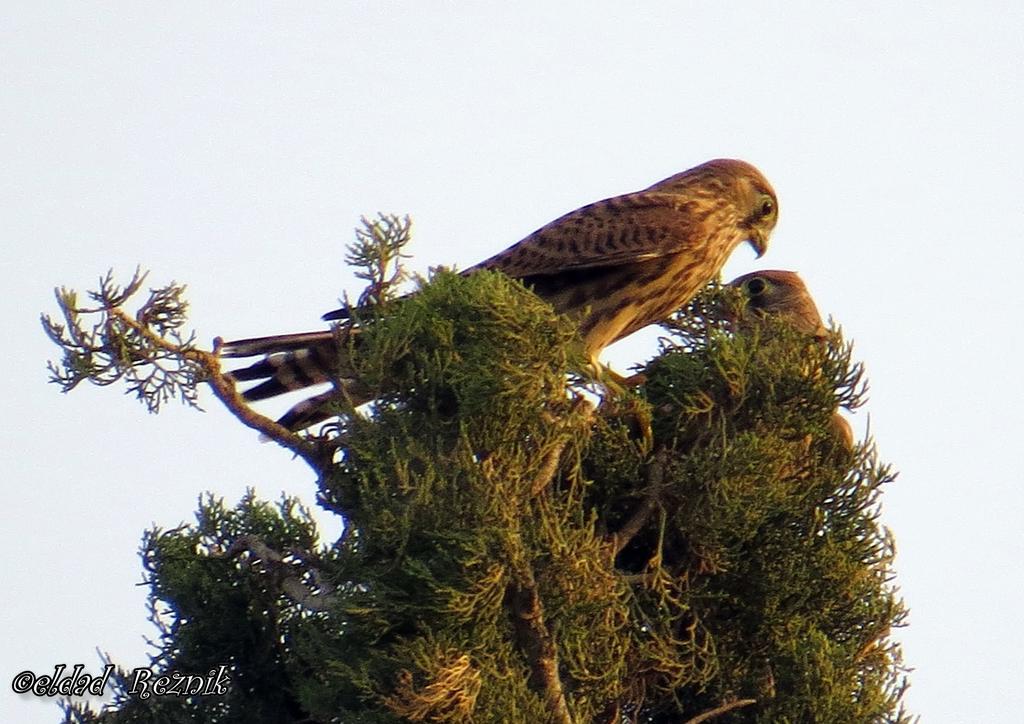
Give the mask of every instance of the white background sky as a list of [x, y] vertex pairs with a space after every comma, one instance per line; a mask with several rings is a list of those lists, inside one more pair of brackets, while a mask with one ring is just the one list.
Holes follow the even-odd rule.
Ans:
[[[144, 528], [190, 521], [200, 491], [211, 490], [233, 503], [248, 485], [272, 500], [283, 490], [313, 503], [316, 485], [307, 467], [234, 422], [206, 393], [206, 415], [175, 406], [154, 417], [117, 389], [83, 388], [66, 397], [46, 382], [45, 361], [57, 354], [38, 326], [39, 311], [54, 311], [53, 286], [91, 287], [109, 266], [126, 278], [137, 263], [152, 270], [152, 283], [187, 282], [193, 323], [202, 340], [312, 329], [345, 289], [359, 289], [342, 267], [343, 248], [362, 213], [408, 212], [415, 218], [414, 269], [443, 263], [467, 267], [582, 203], [634, 190], [713, 157], [740, 157], [760, 166], [779, 192], [781, 219], [764, 260], [741, 247], [726, 267], [726, 277], [763, 267], [800, 271], [825, 312], [841, 322], [869, 373], [872, 398], [854, 422], [861, 432], [868, 415], [882, 455], [902, 472], [884, 496], [884, 519], [897, 535], [899, 584], [911, 610], [911, 626], [898, 634], [914, 672], [907, 703], [928, 722], [1019, 722], [1023, 706], [1022, 445], [1024, 400], [1020, 378], [1024, 200], [1024, 16], [1021, 3], [507, 3], [71, 3], [6, 1], [0, 5], [0, 258], [5, 286], [2, 465], [5, 499], [0, 557], [0, 721], [55, 722], [56, 705], [11, 694], [10, 681], [18, 671], [78, 663], [98, 672], [97, 646], [128, 667], [145, 664], [147, 625], [137, 548]], [[608, 356], [621, 370], [653, 354], [650, 335], [621, 343]]]

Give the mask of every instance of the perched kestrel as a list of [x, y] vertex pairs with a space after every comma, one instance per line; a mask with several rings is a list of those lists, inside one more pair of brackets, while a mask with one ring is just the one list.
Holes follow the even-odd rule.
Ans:
[[[560, 312], [577, 319], [587, 354], [594, 360], [606, 346], [650, 324], [665, 320], [717, 275], [731, 252], [743, 241], [749, 242], [760, 258], [778, 218], [777, 200], [771, 185], [755, 167], [741, 160], [716, 159], [661, 181], [644, 190], [595, 202], [558, 218], [507, 249], [463, 272], [468, 275], [483, 269], [498, 270], [521, 281]], [[222, 344], [218, 350], [223, 357], [267, 356], [253, 365], [230, 373], [238, 381], [265, 380], [244, 393], [246, 400], [255, 401], [322, 382], [345, 384], [339, 347], [332, 330], [234, 341]], [[323, 405], [338, 394], [332, 390], [295, 405], [279, 422], [295, 431], [328, 417]], [[323, 315], [327, 320], [342, 317], [341, 310]]]
[[[813, 338], [823, 345], [828, 336], [828, 331], [823, 323], [819, 312], [803, 281], [795, 272], [779, 270], [763, 270], [742, 275], [731, 281], [727, 286], [739, 289], [744, 297], [747, 310], [758, 316], [780, 317], [791, 323], [795, 329]], [[832, 420], [833, 431], [847, 450], [852, 450], [854, 442], [853, 432], [848, 421], [836, 411]], [[752, 318], [740, 319], [740, 326], [750, 322]]]

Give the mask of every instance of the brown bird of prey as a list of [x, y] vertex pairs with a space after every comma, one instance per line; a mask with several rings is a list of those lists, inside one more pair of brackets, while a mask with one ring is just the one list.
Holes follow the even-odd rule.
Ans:
[[[731, 252], [746, 240], [760, 257], [765, 251], [778, 214], [777, 198], [770, 184], [757, 169], [741, 160], [716, 159], [663, 180], [644, 190], [592, 203], [554, 220], [507, 249], [463, 272], [468, 275], [483, 269], [498, 270], [521, 281], [560, 312], [576, 318], [586, 352], [594, 362], [606, 346], [650, 324], [663, 321], [717, 275]], [[225, 357], [266, 356], [252, 366], [229, 373], [237, 381], [264, 380], [242, 394], [251, 402], [324, 382], [347, 385], [342, 353], [332, 330], [234, 341], [222, 344], [218, 352]], [[331, 390], [295, 405], [279, 422], [295, 431], [331, 416], [324, 408], [339, 392]], [[324, 315], [327, 320], [342, 316], [338, 311]]]
[[[796, 329], [824, 345], [829, 332], [823, 323], [818, 309], [801, 278], [795, 272], [780, 270], [763, 270], [742, 275], [731, 281], [727, 286], [740, 290], [744, 298], [746, 311], [754, 316], [740, 320], [740, 329], [755, 319], [762, 317], [781, 317], [791, 324]], [[836, 411], [832, 419], [833, 432], [847, 450], [853, 450], [854, 438], [850, 423]]]

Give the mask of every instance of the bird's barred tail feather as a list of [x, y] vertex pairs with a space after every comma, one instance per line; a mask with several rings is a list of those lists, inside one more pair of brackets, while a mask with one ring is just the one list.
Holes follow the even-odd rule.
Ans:
[[342, 359], [343, 345], [334, 330], [253, 338], [221, 343], [217, 349], [221, 357], [234, 358], [262, 356], [260, 360], [246, 367], [228, 372], [227, 376], [236, 382], [261, 381], [241, 393], [244, 399], [253, 402], [324, 383], [332, 383], [333, 388], [301, 401], [288, 410], [278, 421], [283, 427], [296, 431], [331, 418], [330, 402], [341, 399], [343, 394], [339, 388], [348, 389], [352, 381], [346, 376]]
[[342, 401], [342, 394], [336, 389], [332, 389], [310, 397], [298, 403], [289, 409], [278, 421], [280, 425], [294, 432], [298, 431], [325, 421], [335, 416], [337, 412], [333, 410], [333, 404]]
[[334, 332], [330, 330], [320, 330], [314, 332], [286, 334], [253, 338], [220, 343], [218, 350], [219, 356], [232, 358], [247, 357], [290, 351], [323, 343], [334, 339]]

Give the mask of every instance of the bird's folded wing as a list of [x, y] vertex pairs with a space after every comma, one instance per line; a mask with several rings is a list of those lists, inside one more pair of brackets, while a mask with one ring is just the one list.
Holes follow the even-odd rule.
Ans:
[[[693, 203], [671, 193], [644, 191], [603, 200], [583, 207], [558, 218], [512, 246], [463, 272], [468, 275], [481, 270], [498, 270], [513, 278], [524, 279], [588, 269], [610, 268], [676, 254], [691, 248], [696, 238], [701, 236]], [[323, 315], [324, 320], [348, 319], [350, 311], [343, 307]]]
[[482, 269], [496, 269], [516, 279], [583, 269], [618, 266], [675, 254], [690, 248], [698, 230], [693, 202], [674, 194], [650, 192], [639, 192], [597, 202], [573, 211], [543, 227], [513, 246], [469, 269], [466, 274]]

